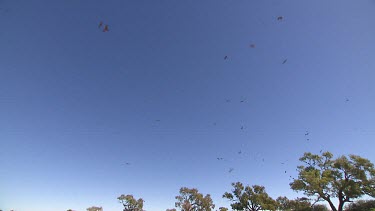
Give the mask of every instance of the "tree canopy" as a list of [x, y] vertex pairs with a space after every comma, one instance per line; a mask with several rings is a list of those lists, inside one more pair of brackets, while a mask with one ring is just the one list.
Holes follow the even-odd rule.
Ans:
[[370, 211], [371, 209], [375, 209], [375, 200], [359, 200], [355, 202], [346, 206], [345, 211]]
[[197, 189], [193, 188], [194, 189], [190, 189], [186, 187], [182, 187], [179, 191], [180, 195], [176, 196], [177, 202], [175, 203], [175, 207], [180, 209], [182, 211], [210, 211], [214, 209], [215, 205], [214, 205], [210, 195], [208, 194], [204, 197], [203, 194], [199, 193]]
[[223, 198], [227, 198], [232, 202], [231, 206], [233, 210], [249, 211], [268, 210], [276, 210], [277, 206], [276, 201], [271, 198], [265, 191], [265, 187], [257, 185], [253, 185], [252, 187], [248, 186], [244, 187], [244, 185], [240, 182], [232, 183], [233, 188], [232, 193], [227, 193], [229, 192], [224, 193]]
[[120, 203], [122, 203], [124, 207], [123, 211], [143, 211], [143, 205], [144, 201], [142, 198], [136, 199], [132, 196], [134, 195], [125, 195], [123, 194], [116, 199], [118, 199]]
[[[299, 159], [305, 164], [298, 167], [299, 177], [289, 184], [291, 188], [296, 191], [303, 191], [306, 196], [313, 197], [314, 195], [316, 201], [327, 201], [333, 211], [342, 211], [345, 203], [349, 202], [364, 195], [375, 196], [375, 172], [374, 165], [369, 160], [356, 155], [342, 156], [334, 160], [331, 152], [323, 152], [321, 155], [306, 153]], [[332, 201], [333, 198], [338, 198], [339, 203], [336, 207]]]
[[92, 206], [92, 207], [87, 208], [87, 211], [103, 211], [103, 208], [101, 207]]

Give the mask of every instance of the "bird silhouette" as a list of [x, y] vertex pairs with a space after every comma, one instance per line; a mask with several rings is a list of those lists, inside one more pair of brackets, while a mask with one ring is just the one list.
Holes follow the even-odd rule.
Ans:
[[103, 31], [104, 32], [108, 32], [109, 30], [109, 26], [107, 25], [105, 25]]
[[283, 17], [282, 16], [278, 16], [277, 19], [278, 21], [282, 21], [283, 19]]
[[228, 59], [228, 56], [226, 56], [225, 55], [224, 60]]
[[238, 153], [239, 154], [243, 153], [242, 152], [241, 149]]
[[227, 104], [228, 103], [232, 101], [230, 99], [226, 99]]
[[245, 127], [241, 126], [241, 130], [245, 129], [243, 128]]
[[309, 135], [309, 133], [310, 132], [306, 131], [305, 136]]
[[255, 48], [256, 47], [255, 44], [250, 44], [250, 48]]
[[350, 99], [346, 98], [346, 102], [349, 102], [349, 100]]
[[287, 62], [287, 59], [286, 59], [281, 63], [284, 64]]
[[230, 168], [228, 172], [231, 173], [234, 169], [235, 168]]
[[217, 160], [223, 160], [223, 158], [222, 157], [218, 157]]

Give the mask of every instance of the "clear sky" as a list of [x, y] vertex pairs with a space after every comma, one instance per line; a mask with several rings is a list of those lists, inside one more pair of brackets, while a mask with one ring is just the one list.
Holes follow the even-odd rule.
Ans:
[[[146, 211], [158, 211], [173, 207], [180, 187], [198, 188], [200, 192], [211, 195], [217, 207], [230, 205], [227, 200], [221, 198], [223, 193], [231, 190], [231, 182], [263, 185], [272, 197], [284, 195], [292, 198], [303, 195], [289, 189], [290, 176], [295, 177], [299, 158], [306, 151], [317, 153], [321, 150], [331, 151], [334, 155], [357, 154], [375, 162], [375, 2], [371, 0], [308, 0], [184, 0], [102, 0], [1, 0], [0, 9], [0, 209], [23, 211], [54, 211], [70, 209], [82, 211], [93, 205], [101, 206], [107, 211], [123, 210], [116, 198], [122, 194], [132, 194], [145, 200]], [[109, 27], [109, 32], [102, 32], [97, 26], [101, 21]]]

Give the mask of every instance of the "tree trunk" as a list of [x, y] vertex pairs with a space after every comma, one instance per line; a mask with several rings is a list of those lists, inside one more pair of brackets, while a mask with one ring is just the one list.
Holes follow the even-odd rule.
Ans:
[[[333, 211], [338, 211], [330, 199], [327, 200], [327, 201], [329, 204], [332, 210]], [[342, 211], [341, 209], [340, 211]]]
[[338, 211], [343, 211], [344, 202], [341, 202], [341, 200], [338, 207]]

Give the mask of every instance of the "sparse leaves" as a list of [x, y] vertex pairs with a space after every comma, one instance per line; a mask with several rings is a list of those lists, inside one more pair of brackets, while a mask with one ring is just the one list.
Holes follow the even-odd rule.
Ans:
[[116, 199], [118, 199], [120, 203], [122, 203], [124, 207], [123, 211], [143, 211], [143, 205], [144, 201], [142, 198], [138, 199], [138, 200], [133, 197], [133, 195], [125, 195], [123, 194]]

